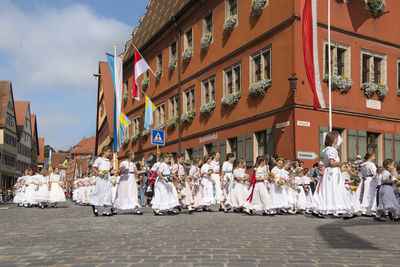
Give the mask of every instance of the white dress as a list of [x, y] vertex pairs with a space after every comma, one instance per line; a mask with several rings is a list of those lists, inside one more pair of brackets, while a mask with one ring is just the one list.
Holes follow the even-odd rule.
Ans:
[[[151, 203], [154, 210], [164, 210], [171, 209], [179, 205], [178, 195], [176, 190], [172, 182], [166, 182], [158, 177], [155, 184], [154, 195]], [[162, 173], [162, 176], [168, 179], [170, 178], [171, 171], [170, 166], [163, 162], [157, 168], [157, 173]]]
[[131, 162], [127, 161], [120, 162], [120, 169], [121, 167], [125, 168], [125, 173], [121, 174], [118, 187], [117, 186], [116, 197], [114, 204], [116, 208], [122, 210], [135, 209], [140, 207], [138, 200], [138, 190], [135, 176], [135, 172], [137, 169], [135, 164]]
[[21, 176], [23, 177], [18, 178], [15, 191], [15, 195], [13, 199], [13, 203], [22, 203], [23, 199], [23, 195], [24, 195], [23, 191], [25, 180], [25, 176]]
[[215, 183], [214, 190], [215, 191], [213, 204], [217, 203], [218, 204], [224, 200], [225, 199], [221, 186], [221, 181], [219, 171], [220, 173], [220, 166], [219, 162], [215, 161], [211, 161], [210, 165], [213, 170], [213, 174], [211, 175], [212, 179]]
[[201, 173], [208, 173], [201, 176], [200, 185], [200, 191], [201, 189], [203, 205], [206, 206], [213, 204], [214, 200], [213, 191], [213, 186], [212, 182], [211, 173], [212, 167], [208, 164], [206, 163], [202, 165], [201, 169]]
[[303, 177], [296, 176], [294, 179], [294, 181], [297, 185], [296, 192], [295, 190], [296, 203], [295, 207], [299, 210], [303, 210], [303, 211], [309, 208], [309, 204], [307, 200], [306, 193], [304, 189], [303, 184], [305, 187], [305, 181], [303, 178]]
[[221, 183], [222, 187], [223, 198], [226, 199], [226, 198], [231, 187], [233, 182], [233, 164], [227, 161], [226, 160], [223, 164], [222, 169], [225, 173]]
[[72, 199], [75, 203], [77, 201], [78, 187], [78, 180], [75, 180], [74, 183], [74, 187], [72, 195]]
[[39, 202], [47, 202], [49, 199], [49, 177], [40, 175], [38, 175], [37, 178], [37, 184], [38, 182], [36, 189], [33, 199], [34, 201]]
[[362, 187], [360, 193], [360, 201], [362, 213], [370, 215], [372, 212], [376, 211], [376, 193], [377, 179], [376, 172], [377, 168], [373, 162], [364, 162], [361, 167], [361, 174], [363, 178], [363, 182]]
[[24, 194], [23, 203], [27, 205], [27, 204], [32, 205], [38, 204], [37, 202], [33, 200], [33, 199], [35, 192], [36, 185], [37, 175], [32, 175], [34, 176], [26, 176], [25, 183], [25, 192]]
[[66, 201], [65, 195], [63, 190], [61, 186], [61, 177], [59, 174], [55, 174], [53, 173], [51, 174], [50, 175], [49, 180], [51, 184], [51, 189], [49, 193], [49, 202], [54, 203], [58, 202], [62, 202]]
[[231, 189], [228, 194], [226, 204], [230, 205], [232, 207], [236, 208], [240, 208], [245, 206], [247, 195], [248, 197], [248, 192], [246, 184], [244, 181], [239, 181], [235, 179], [237, 178], [241, 178], [241, 179], [245, 178], [246, 174], [241, 170], [240, 169], [236, 169], [233, 171], [233, 175], [234, 181], [232, 185]]
[[110, 175], [111, 163], [109, 159], [99, 157], [94, 161], [93, 167], [97, 167], [98, 171], [104, 173], [104, 177], [96, 177], [96, 184], [94, 188], [89, 201], [91, 205], [98, 206], [112, 206], [112, 193], [111, 188]]
[[395, 181], [396, 177], [393, 176], [386, 170], [385, 169], [380, 177], [379, 176], [381, 185], [378, 194], [379, 196], [377, 210], [382, 211], [391, 211], [396, 210], [399, 215], [400, 213], [400, 206], [398, 201], [396, 198], [394, 191], [393, 185], [384, 183], [384, 180], [388, 180]]
[[[245, 207], [246, 209], [253, 210], [262, 211], [267, 212], [270, 208], [270, 195], [268, 190], [267, 183], [264, 182], [266, 181], [257, 181], [256, 179], [254, 186], [254, 190], [250, 186], [249, 193], [249, 198], [252, 193], [252, 198], [248, 200], [246, 200]], [[263, 178], [267, 176], [267, 169], [265, 168], [259, 167], [261, 168], [255, 168], [254, 173], [255, 171], [255, 177], [258, 178]]]
[[356, 192], [352, 191], [351, 188], [351, 184], [347, 182], [346, 181], [346, 180], [350, 180], [350, 174], [347, 172], [342, 172], [342, 177], [345, 182], [345, 186], [347, 193], [348, 191], [349, 198], [352, 203], [354, 208], [354, 212], [356, 212], [356, 213], [361, 211], [361, 206], [359, 201], [356, 197]]
[[341, 214], [348, 214], [353, 212], [354, 208], [352, 204], [346, 191], [343, 178], [342, 179], [340, 168], [336, 167], [329, 167], [329, 162], [332, 158], [336, 163], [340, 163], [340, 159], [338, 155], [338, 151], [333, 147], [327, 147], [323, 150], [324, 154], [324, 158], [325, 168], [324, 174], [317, 186], [315, 191], [313, 200], [315, 205], [314, 210], [318, 213], [326, 215], [328, 214], [332, 214], [336, 215]]
[[285, 178], [287, 172], [283, 169], [279, 169], [276, 165], [271, 171], [275, 176], [275, 182], [271, 182], [270, 186], [271, 202], [271, 208], [274, 209], [283, 209], [290, 208], [290, 205], [288, 199], [288, 195], [286, 190], [285, 185], [280, 185], [276, 182], [281, 178]]

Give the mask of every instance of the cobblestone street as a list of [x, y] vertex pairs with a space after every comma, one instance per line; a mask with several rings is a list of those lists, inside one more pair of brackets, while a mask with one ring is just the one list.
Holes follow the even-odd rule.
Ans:
[[348, 221], [340, 219], [319, 219], [302, 215], [266, 217], [260, 216], [246, 216], [242, 214], [225, 214], [220, 212], [187, 214], [184, 212], [178, 216], [155, 217], [150, 209], [146, 208], [142, 217], [124, 213], [111, 217], [94, 217], [90, 207], [80, 207], [68, 202], [58, 209], [19, 208], [12, 204], [0, 206], [0, 221], [2, 226], [0, 232], [0, 266], [44, 265], [89, 266], [100, 265], [107, 266], [111, 265], [126, 266], [130, 265], [147, 266], [296, 266], [398, 266], [398, 256], [400, 252], [400, 224], [391, 222], [377, 223], [370, 218], [358, 218]]

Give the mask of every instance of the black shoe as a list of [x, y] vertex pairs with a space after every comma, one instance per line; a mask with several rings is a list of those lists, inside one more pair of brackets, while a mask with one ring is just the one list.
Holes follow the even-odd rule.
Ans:
[[92, 210], [95, 216], [98, 216], [98, 210], [93, 204], [92, 206]]
[[271, 213], [263, 212], [262, 216], [270, 216], [271, 217], [276, 215], [278, 213]]
[[233, 211], [234, 213], [238, 213], [242, 212], [239, 208], [235, 208]]
[[144, 213], [139, 210], [138, 210], [132, 214], [137, 215], [144, 215], [142, 214]]
[[181, 211], [182, 210], [180, 206], [177, 207], [177, 208], [180, 213]]
[[229, 213], [229, 210], [231, 209], [223, 209], [224, 214], [225, 213]]
[[322, 219], [326, 217], [321, 214], [317, 213], [312, 213], [312, 215], [318, 218], [321, 218]]
[[220, 212], [223, 212], [224, 210], [221, 206], [219, 209]]
[[202, 208], [196, 208], [195, 211], [198, 212], [202, 212], [203, 211]]
[[353, 214], [349, 216], [343, 216], [343, 219], [346, 220], [352, 219], [357, 217], [357, 214]]
[[167, 213], [169, 214], [167, 215], [178, 215], [179, 213], [173, 210], [169, 210]]
[[113, 214], [109, 212], [105, 212], [107, 213], [103, 213], [103, 216], [113, 216]]
[[377, 221], [381, 222], [385, 222], [385, 219], [381, 217], [374, 216], [374, 220]]
[[212, 212], [212, 210], [210, 208], [206, 207], [205, 208], [204, 206], [203, 211], [208, 212]]
[[392, 212], [390, 210], [388, 213], [388, 219], [392, 221], [393, 221], [393, 219], [394, 217]]
[[158, 212], [154, 211], [154, 215], [157, 216], [165, 216], [165, 214], [159, 211]]
[[192, 213], [196, 210], [192, 209], [190, 210], [188, 210], [188, 214], [194, 214]]
[[116, 209], [111, 209], [111, 213], [114, 215], [117, 215], [117, 213]]
[[248, 211], [243, 212], [247, 215], [252, 216], [253, 214], [252, 215], [252, 210]]
[[399, 221], [399, 217], [395, 217], [394, 216], [393, 221]]

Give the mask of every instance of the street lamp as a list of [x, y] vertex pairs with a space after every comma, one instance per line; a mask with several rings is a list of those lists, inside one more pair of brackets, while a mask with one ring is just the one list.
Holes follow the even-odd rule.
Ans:
[[292, 76], [289, 78], [288, 78], [290, 85], [290, 89], [294, 91], [297, 89], [297, 81], [298, 79], [295, 73], [292, 73]]

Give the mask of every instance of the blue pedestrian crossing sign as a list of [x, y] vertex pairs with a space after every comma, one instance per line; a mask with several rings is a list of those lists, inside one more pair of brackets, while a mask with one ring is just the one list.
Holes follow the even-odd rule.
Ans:
[[152, 133], [151, 143], [154, 145], [159, 145], [164, 146], [165, 144], [165, 131], [159, 130], [154, 130], [153, 128]]

